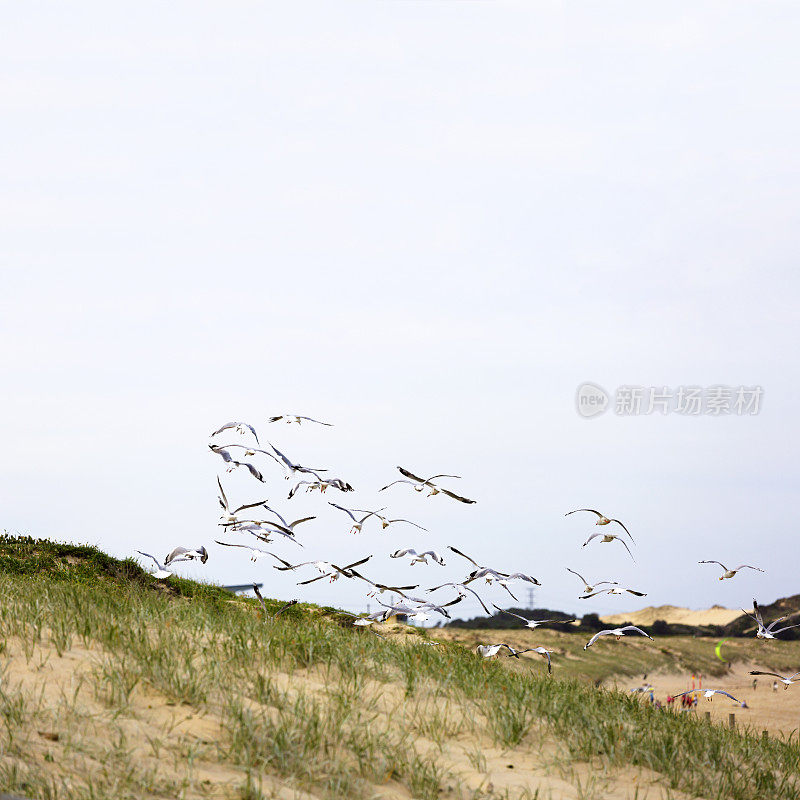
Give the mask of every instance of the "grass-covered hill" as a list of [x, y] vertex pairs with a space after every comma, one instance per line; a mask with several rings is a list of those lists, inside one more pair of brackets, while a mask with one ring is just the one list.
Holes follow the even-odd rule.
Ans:
[[[456, 642], [432, 646], [426, 634], [400, 627], [385, 640], [356, 627], [336, 611], [299, 604], [271, 619], [255, 601], [234, 597], [217, 588], [175, 578], [158, 583], [131, 561], [118, 561], [93, 548], [6, 537], [0, 543], [0, 791], [31, 798], [113, 800], [156, 798], [422, 798], [514, 798], [709, 797], [742, 800], [800, 798], [798, 743], [729, 730], [694, 717], [655, 710], [635, 699], [574, 680], [527, 668], [506, 669], [509, 659], [487, 663]], [[270, 611], [283, 604], [267, 600]]]

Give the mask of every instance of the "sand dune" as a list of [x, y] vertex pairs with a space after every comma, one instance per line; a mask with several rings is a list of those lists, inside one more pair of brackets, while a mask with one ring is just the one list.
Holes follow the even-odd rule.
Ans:
[[743, 614], [740, 609], [730, 609], [717, 605], [713, 606], [709, 609], [694, 610], [670, 605], [665, 605], [657, 607], [647, 607], [638, 611], [600, 617], [604, 623], [617, 624], [628, 621], [640, 625], [651, 625], [657, 620], [663, 620], [671, 624], [702, 625], [725, 625]]

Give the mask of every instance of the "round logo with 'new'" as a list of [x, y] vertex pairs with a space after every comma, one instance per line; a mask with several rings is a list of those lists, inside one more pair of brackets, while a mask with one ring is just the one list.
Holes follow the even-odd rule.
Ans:
[[588, 418], [593, 417], [602, 413], [607, 409], [609, 402], [609, 396], [602, 387], [590, 382], [586, 382], [579, 386], [576, 393], [576, 404], [578, 412], [581, 416]]

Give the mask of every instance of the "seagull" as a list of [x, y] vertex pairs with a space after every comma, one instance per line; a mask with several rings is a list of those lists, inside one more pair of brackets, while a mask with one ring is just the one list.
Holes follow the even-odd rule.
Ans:
[[494, 604], [492, 604], [494, 608], [503, 613], [516, 618], [524, 622], [527, 628], [533, 629], [543, 624], [550, 623], [567, 623], [576, 622], [575, 618], [567, 619], [532, 620], [517, 614], [505, 610]]
[[192, 560], [199, 559], [204, 565], [207, 561], [209, 556], [206, 548], [202, 546], [198, 548], [190, 549], [179, 546], [172, 550], [167, 556], [164, 563], [166, 567], [172, 562], [178, 560]]
[[584, 548], [593, 539], [597, 537], [602, 537], [601, 542], [609, 542], [616, 540], [620, 541], [625, 547], [632, 559], [635, 560], [627, 544], [619, 535], [606, 533], [597, 532], [589, 536], [589, 537], [583, 545]]
[[634, 631], [652, 640], [653, 640], [651, 636], [641, 629], [633, 625], [629, 625], [613, 629], [602, 630], [594, 635], [587, 644], [582, 648], [585, 650], [592, 646], [600, 636], [613, 635], [619, 640], [623, 635], [624, 637], [626, 631]]
[[[553, 651], [540, 646], [533, 648], [529, 648], [523, 651], [518, 651], [518, 653], [530, 652], [534, 652], [539, 654], [546, 658], [548, 665], [548, 673], [552, 675], [551, 654]], [[519, 658], [518, 654], [516, 657]]]
[[234, 523], [221, 523], [221, 525], [231, 532], [249, 532], [257, 538], [267, 543], [271, 542], [270, 534], [279, 534], [289, 539], [301, 547], [304, 546], [296, 538], [293, 532], [285, 529], [277, 523], [267, 520], [241, 520]]
[[[278, 517], [284, 530], [294, 534], [294, 527], [302, 523], [316, 519], [315, 516], [304, 517], [295, 520], [290, 523], [279, 513], [275, 510], [267, 505], [267, 501], [262, 501], [262, 502], [246, 505], [236, 511], [247, 508], [259, 506], [263, 506], [268, 511]], [[271, 523], [267, 522], [267, 524], [277, 524], [275, 523]]]
[[367, 596], [374, 596], [377, 594], [381, 594], [386, 591], [392, 592], [398, 594], [402, 597], [407, 598], [404, 592], [418, 588], [418, 585], [408, 586], [389, 586], [374, 582], [359, 573], [355, 570], [351, 570], [352, 575], [363, 580], [374, 587], [375, 591], [370, 592]]
[[619, 589], [612, 586], [612, 587], [591, 592], [587, 594], [581, 595], [579, 599], [587, 599], [605, 593], [612, 595], [621, 595], [625, 593], [629, 593], [635, 596], [640, 597], [647, 596], [647, 593], [643, 593], [632, 589]]
[[285, 471], [285, 478], [288, 480], [297, 473], [310, 474], [315, 476], [319, 480], [321, 480], [319, 473], [328, 470], [316, 468], [316, 469], [307, 468], [293, 462], [270, 443], [270, 446], [283, 464]]
[[380, 492], [398, 483], [407, 483], [412, 485], [417, 492], [421, 492], [426, 489], [430, 489], [428, 496], [432, 496], [441, 492], [446, 495], [463, 503], [470, 504], [474, 504], [476, 501], [465, 498], [436, 485], [432, 481], [436, 478], [448, 477], [460, 479], [460, 476], [445, 474], [440, 474], [434, 475], [428, 478], [422, 478], [399, 466], [397, 468], [407, 480], [399, 479], [381, 488]]
[[439, 605], [415, 598], [406, 598], [420, 604], [416, 607], [402, 603], [391, 605], [387, 605], [378, 600], [378, 603], [388, 609], [391, 615], [402, 614], [419, 621], [425, 621], [429, 618], [426, 611], [435, 611], [448, 619], [452, 618], [446, 607], [462, 601], [460, 597], [455, 600], [443, 605]]
[[778, 678], [784, 685], [784, 689], [787, 690], [789, 686], [796, 682], [800, 682], [800, 672], [795, 673], [788, 678], [772, 672], [750, 671], [749, 674], [756, 676], [762, 675], [763, 676], [772, 676]]
[[[161, 564], [153, 555], [137, 550], [136, 552], [153, 560], [156, 566], [156, 571], [151, 575], [155, 578], [160, 580], [168, 578], [174, 573], [166, 568], [166, 565]], [[187, 560], [182, 558], [176, 558], [173, 563], [178, 563], [176, 562]]]
[[217, 477], [218, 485], [220, 491], [220, 495], [218, 501], [224, 513], [219, 518], [225, 522], [229, 522], [233, 523], [237, 521], [237, 514], [246, 509], [256, 507], [261, 505], [265, 505], [266, 501], [242, 505], [231, 511], [230, 507], [219, 477]]
[[800, 626], [800, 623], [783, 627], [777, 630], [773, 630], [774, 626], [783, 621], [789, 618], [789, 615], [782, 616], [773, 621], [768, 627], [764, 625], [762, 616], [756, 600], [753, 600], [754, 610], [754, 616], [743, 610], [743, 613], [755, 621], [758, 625], [758, 629], [756, 634], [757, 638], [764, 639], [776, 639], [777, 634], [788, 629]]
[[285, 570], [289, 569], [294, 570], [300, 567], [312, 566], [320, 573], [316, 578], [312, 578], [306, 581], [301, 581], [296, 585], [303, 586], [309, 583], [322, 580], [324, 578], [330, 578], [330, 582], [338, 581], [340, 576], [344, 575], [345, 578], [355, 578], [358, 574], [352, 567], [358, 567], [370, 560], [373, 556], [369, 556], [345, 565], [341, 567], [328, 561], [304, 561], [300, 564], [292, 564], [280, 558], [278, 560], [285, 566], [279, 567], [274, 567], [274, 569]]
[[428, 532], [428, 529], [412, 521], [402, 518], [389, 519], [375, 512], [375, 516], [381, 521], [382, 529], [385, 529], [392, 524], [399, 523], [404, 523], [409, 524], [421, 530]]
[[509, 574], [500, 572], [494, 569], [480, 565], [472, 558], [456, 548], [448, 546], [450, 550], [461, 556], [469, 561], [477, 567], [462, 583], [465, 585], [482, 577], [490, 584], [495, 580], [511, 595], [513, 599], [517, 600], [508, 586], [508, 582], [515, 579], [522, 580], [537, 585], [541, 585], [538, 580], [528, 575], [521, 573], [517, 573]]
[[289, 491], [288, 499], [292, 498], [301, 485], [307, 485], [306, 491], [308, 492], [317, 489], [323, 494], [329, 486], [343, 492], [354, 491], [353, 487], [348, 483], [338, 478], [326, 479], [321, 478], [313, 481], [307, 480], [301, 480]]
[[[355, 534], [360, 533], [364, 522], [371, 516], [375, 516], [377, 512], [373, 511], [355, 510], [348, 509], [329, 501], [329, 505], [347, 514], [353, 522], [350, 533]], [[355, 516], [355, 513], [362, 513], [365, 515], [359, 519]]]
[[407, 555], [411, 557], [410, 565], [412, 566], [418, 563], [428, 564], [427, 557], [429, 556], [433, 561], [441, 566], [445, 566], [445, 561], [439, 554], [432, 550], [429, 550], [419, 554], [414, 548], [406, 548], [400, 549], [391, 554], [389, 558], [401, 558]]
[[595, 524], [598, 525], [607, 525], [613, 522], [621, 526], [629, 536], [632, 542], [634, 541], [632, 536], [624, 524], [620, 521], [618, 519], [608, 518], [596, 510], [590, 509], [578, 509], [574, 511], [567, 512], [566, 516], [582, 511], [586, 511], [595, 514], [598, 518]]
[[[723, 690], [717, 689], [711, 689], [707, 690], [690, 690], [674, 695], [675, 698], [690, 694], [698, 694], [701, 692], [706, 699], [711, 702], [715, 694], [720, 694], [728, 697], [737, 703], [741, 703], [739, 700]], [[765, 673], [757, 673], [760, 674], [767, 674]]]
[[230, 465], [226, 471], [231, 473], [236, 467], [245, 466], [255, 478], [261, 482], [265, 482], [263, 476], [257, 468], [252, 464], [248, 462], [242, 462], [235, 460], [225, 448], [209, 444], [209, 447], [214, 453], [221, 456], [225, 462]]
[[733, 569], [729, 569], [725, 565], [718, 561], [710, 560], [703, 561], [699, 561], [698, 564], [711, 563], [717, 564], [722, 567], [724, 571], [723, 575], [718, 580], [733, 578], [737, 572], [745, 568], [756, 570], [762, 572], [766, 572], [762, 569], [749, 565], [743, 564], [738, 566]]
[[294, 599], [289, 601], [280, 608], [275, 613], [272, 617], [273, 619], [286, 610], [291, 607], [297, 604], [299, 601], [298, 599]]
[[214, 540], [218, 545], [247, 549], [250, 553], [250, 560], [256, 562], [258, 559], [268, 555], [281, 561], [275, 554], [263, 549], [251, 546], [239, 544], [234, 544], [218, 541], [220, 540]]
[[490, 658], [498, 654], [501, 648], [505, 647], [514, 653], [518, 652], [516, 651], [508, 645], [504, 643], [498, 643], [500, 644], [484, 645], [477, 645], [477, 652], [485, 659]]
[[212, 437], [228, 429], [235, 429], [238, 433], [243, 434], [245, 433], [245, 429], [249, 429], [258, 444], [259, 442], [256, 432], [252, 425], [244, 422], [229, 422], [222, 426], [211, 434]]
[[332, 424], [324, 422], [305, 416], [290, 414], [285, 414], [283, 415], [273, 416], [269, 418], [268, 422], [271, 423], [277, 422], [281, 420], [285, 420], [287, 424], [295, 423], [300, 425], [303, 420], [326, 426], [332, 426]]
[[491, 613], [477, 593], [471, 588], [462, 583], [452, 582], [448, 582], [426, 590], [428, 592], [432, 592], [445, 587], [454, 587], [461, 598], [467, 598], [467, 592], [471, 593], [478, 601], [488, 616], [491, 616]]
[[365, 627], [385, 621], [388, 615], [386, 611], [380, 611], [365, 615], [366, 616], [357, 615], [343, 610], [342, 613], [355, 618], [353, 625], [356, 626]]
[[225, 461], [229, 460], [222, 454], [231, 448], [239, 448], [244, 450], [244, 455], [248, 457], [259, 453], [267, 456], [280, 465], [283, 466], [282, 462], [271, 452], [267, 450], [236, 443], [220, 445], [209, 444], [209, 448], [214, 452], [220, 455]]
[[569, 572], [577, 576], [584, 584], [584, 593], [589, 594], [593, 592], [596, 587], [606, 584], [618, 585], [618, 582], [614, 581], [599, 581], [592, 585], [589, 584], [584, 577], [575, 571], [569, 568], [566, 568], [568, 572]]

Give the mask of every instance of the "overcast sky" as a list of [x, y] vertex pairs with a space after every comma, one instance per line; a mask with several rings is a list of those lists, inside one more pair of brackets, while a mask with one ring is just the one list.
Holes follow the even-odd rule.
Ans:
[[[800, 9], [793, 2], [643, 3], [479, 2], [137, 3], [4, 3], [0, 43], [0, 370], [1, 526], [12, 532], [95, 544], [118, 556], [205, 544], [212, 558], [180, 573], [221, 582], [264, 581], [266, 594], [364, 609], [364, 586], [345, 581], [295, 588], [300, 577], [217, 546], [216, 476], [220, 474], [232, 503], [268, 498], [287, 516], [318, 515], [297, 531], [306, 548], [280, 542], [273, 549], [285, 558], [349, 560], [374, 552], [368, 577], [427, 585], [464, 577], [469, 565], [448, 552], [447, 566], [408, 566], [386, 558], [397, 547], [459, 547], [486, 565], [529, 572], [542, 582], [534, 604], [576, 612], [614, 613], [652, 604], [745, 606], [797, 593], [797, 400], [800, 88]], [[757, 415], [577, 414], [574, 394], [588, 380], [613, 393], [624, 385], [764, 387]], [[232, 419], [246, 420], [291, 457], [349, 479], [357, 493], [286, 497], [289, 483], [266, 461], [264, 487], [246, 474], [227, 475], [206, 447], [211, 430]], [[423, 474], [456, 472], [450, 487], [478, 501], [473, 507], [384, 484], [398, 477], [397, 464]], [[361, 509], [382, 505], [431, 529], [366, 527], [358, 537], [326, 499]], [[623, 520], [636, 540], [633, 562], [619, 542], [582, 544], [595, 529], [591, 515], [564, 513], [587, 505]], [[617, 579], [649, 595], [577, 600], [579, 585], [567, 565], [591, 579]], [[266, 425], [267, 416], [290, 411], [334, 422], [333, 428]], [[764, 567], [720, 583], [718, 569], [700, 558]], [[496, 587], [485, 587], [486, 602], [514, 602]]]

